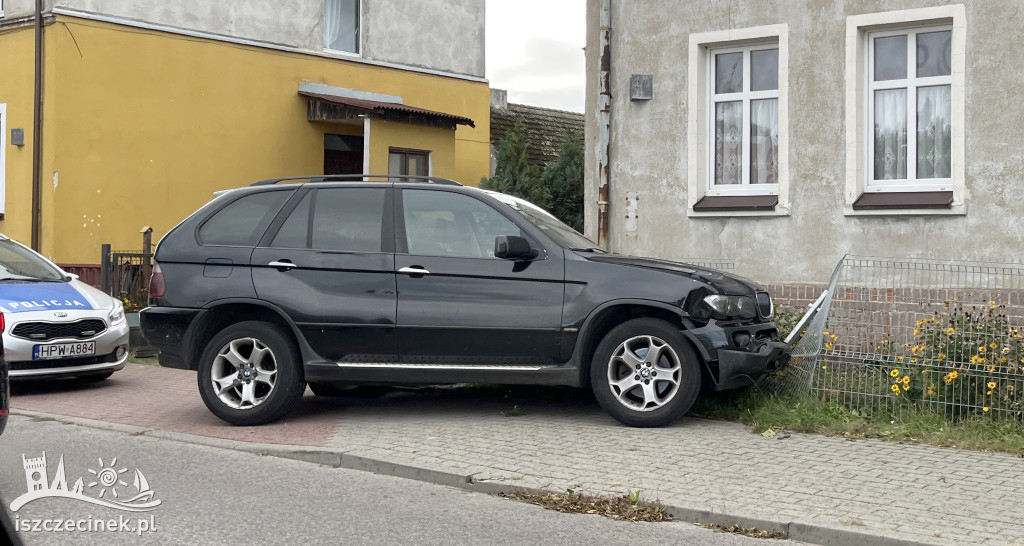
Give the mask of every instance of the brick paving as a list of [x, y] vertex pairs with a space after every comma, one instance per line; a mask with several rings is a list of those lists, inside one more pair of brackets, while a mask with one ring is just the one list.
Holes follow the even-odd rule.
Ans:
[[1012, 455], [866, 440], [855, 441], [796, 433], [782, 440], [751, 434], [743, 425], [688, 418], [662, 429], [631, 429], [614, 423], [583, 393], [567, 389], [507, 389], [496, 388], [399, 390], [385, 395], [320, 399], [308, 396], [285, 422], [244, 429], [225, 425], [208, 413], [195, 390], [195, 373], [133, 364], [103, 384], [86, 387], [15, 389], [13, 409], [79, 417], [214, 438], [288, 446], [297, 451], [311, 448], [432, 471], [472, 477], [472, 481], [561, 491], [575, 486], [592, 493], [619, 493], [640, 489], [643, 498], [658, 499], [672, 507], [819, 529], [802, 540], [833, 544], [845, 543], [1024, 544], [1024, 459]]

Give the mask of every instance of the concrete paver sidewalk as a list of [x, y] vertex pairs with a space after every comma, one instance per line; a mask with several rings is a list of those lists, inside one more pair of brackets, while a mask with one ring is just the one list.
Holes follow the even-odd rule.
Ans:
[[783, 530], [793, 539], [830, 544], [911, 543], [954, 544], [1024, 544], [1024, 459], [1010, 455], [864, 440], [855, 441], [795, 433], [784, 439], [770, 439], [750, 433], [743, 425], [688, 418], [662, 429], [633, 429], [616, 424], [585, 396], [570, 390], [543, 390], [544, 395], [505, 399], [501, 389], [431, 389], [395, 392], [381, 397], [318, 399], [309, 395], [286, 421], [262, 427], [230, 427], [209, 414], [197, 396], [194, 372], [132, 365], [103, 384], [70, 388], [16, 388], [12, 402], [15, 412], [52, 414], [141, 427], [146, 431], [178, 433], [185, 440], [258, 449], [282, 455], [491, 490], [519, 486], [559, 491], [578, 486], [586, 492], [619, 494], [639, 489], [643, 498], [661, 500], [682, 519]]

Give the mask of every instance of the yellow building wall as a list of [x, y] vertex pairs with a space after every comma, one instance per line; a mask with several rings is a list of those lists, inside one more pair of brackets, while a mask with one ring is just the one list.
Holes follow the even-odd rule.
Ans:
[[[0, 103], [6, 104], [5, 140], [5, 177], [6, 197], [4, 211], [4, 220], [0, 220], [0, 232], [27, 245], [31, 243], [31, 206], [32, 196], [31, 183], [33, 154], [32, 150], [33, 132], [34, 56], [34, 34], [31, 27], [0, 31]], [[13, 146], [10, 136], [11, 130], [16, 128], [24, 129], [24, 146]]]
[[[460, 127], [454, 132], [374, 120], [370, 140], [373, 171], [386, 172], [388, 146], [432, 149], [436, 152], [435, 174], [474, 183], [488, 173], [489, 95], [488, 84], [357, 63], [206, 40], [62, 16], [46, 29], [46, 120], [44, 128], [44, 253], [63, 263], [98, 263], [100, 244], [109, 242], [116, 250], [141, 247], [140, 227], [153, 226], [155, 241], [220, 190], [274, 177], [323, 173], [323, 133], [345, 133], [344, 126], [306, 121], [306, 101], [296, 93], [303, 81], [401, 96], [408, 105], [469, 117], [476, 122], [476, 128]], [[7, 207], [18, 226], [30, 221], [30, 206]], [[28, 104], [31, 96], [31, 36], [28, 32], [29, 55], [16, 68], [28, 72]], [[19, 184], [30, 197], [29, 175]]]
[[389, 147], [430, 151], [431, 175], [447, 178], [454, 178], [456, 160], [455, 143], [452, 130], [417, 126], [379, 120], [370, 120], [370, 173], [388, 173]]

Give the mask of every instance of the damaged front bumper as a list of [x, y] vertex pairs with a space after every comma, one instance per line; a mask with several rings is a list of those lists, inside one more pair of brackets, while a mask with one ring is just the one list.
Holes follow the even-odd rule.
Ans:
[[697, 346], [704, 358], [714, 390], [718, 391], [734, 389], [752, 385], [770, 373], [781, 369], [788, 364], [791, 350], [790, 345], [778, 340], [777, 326], [773, 323], [767, 323], [751, 326], [722, 327], [712, 322], [706, 326], [684, 332]]

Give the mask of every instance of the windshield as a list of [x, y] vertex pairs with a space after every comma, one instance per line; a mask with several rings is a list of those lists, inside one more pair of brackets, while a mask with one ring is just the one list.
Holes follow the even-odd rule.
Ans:
[[0, 281], [45, 282], [61, 282], [66, 281], [63, 273], [33, 251], [9, 239], [3, 238], [0, 242]]
[[599, 250], [598, 245], [539, 207], [529, 202], [519, 198], [495, 192], [487, 192], [493, 197], [510, 207], [541, 230], [558, 244], [564, 248], [572, 250]]

